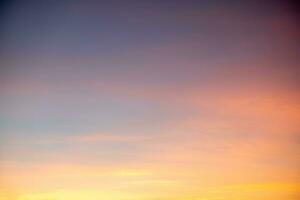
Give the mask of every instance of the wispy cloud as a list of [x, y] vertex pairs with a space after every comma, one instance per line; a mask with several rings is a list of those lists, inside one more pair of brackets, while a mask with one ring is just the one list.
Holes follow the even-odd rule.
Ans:
[[71, 136], [66, 138], [67, 141], [78, 142], [137, 142], [146, 140], [150, 138], [151, 138], [151, 136], [143, 135], [134, 135], [122, 134], [104, 133], [97, 133], [89, 134], [85, 133], [83, 134]]

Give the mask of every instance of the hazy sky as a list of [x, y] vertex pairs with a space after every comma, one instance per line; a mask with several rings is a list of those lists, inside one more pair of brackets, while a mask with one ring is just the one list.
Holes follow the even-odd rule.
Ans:
[[2, 1], [0, 22], [0, 199], [7, 200], [263, 200], [296, 200], [300, 198], [300, 127], [300, 105], [299, 82], [300, 73], [299, 20], [297, 5], [287, 1], [197, 1], [185, 0], [149, 1], [33, 0], [23, 1]]

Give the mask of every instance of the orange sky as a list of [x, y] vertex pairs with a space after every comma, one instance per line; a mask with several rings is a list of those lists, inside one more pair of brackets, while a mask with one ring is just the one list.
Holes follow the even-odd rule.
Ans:
[[300, 113], [298, 39], [297, 16], [291, 3], [250, 1], [239, 3], [228, 1], [225, 5], [219, 2], [171, 1], [150, 3], [146, 1], [110, 2], [62, 1], [41, 3], [33, 1], [25, 2], [6, 3], [2, 17], [0, 59], [0, 200], [267, 200], [296, 200], [300, 198], [300, 176], [299, 131]]

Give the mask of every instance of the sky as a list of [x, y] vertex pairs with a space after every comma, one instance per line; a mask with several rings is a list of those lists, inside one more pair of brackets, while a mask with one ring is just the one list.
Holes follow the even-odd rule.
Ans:
[[143, 1], [49, 0], [1, 1], [0, 24], [0, 200], [267, 200], [296, 200], [300, 198], [300, 95], [299, 90], [300, 64], [299, 33], [299, 6], [291, 1], [230, 1], [201, 1], [189, 0]]

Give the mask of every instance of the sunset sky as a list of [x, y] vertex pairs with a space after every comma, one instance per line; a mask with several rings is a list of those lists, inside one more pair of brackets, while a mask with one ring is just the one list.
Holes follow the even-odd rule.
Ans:
[[0, 24], [0, 200], [300, 200], [300, 194], [300, 64], [299, 18], [297, 5], [287, 1], [270, 1], [160, 0], [106, 0], [18, 0], [20, 1], [1, 1]]

